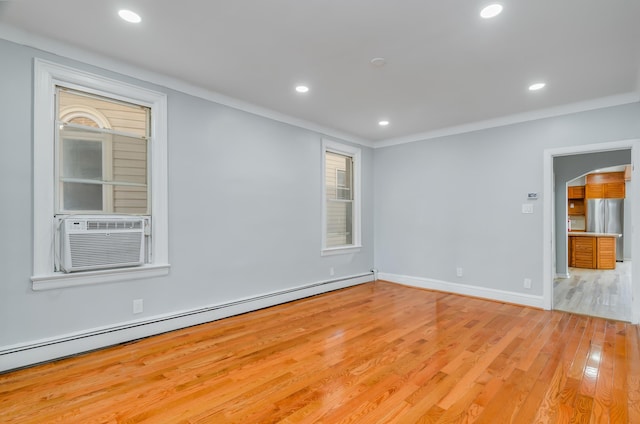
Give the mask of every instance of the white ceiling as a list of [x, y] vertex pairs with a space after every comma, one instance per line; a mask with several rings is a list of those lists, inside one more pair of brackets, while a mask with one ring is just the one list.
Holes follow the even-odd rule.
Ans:
[[[490, 1], [462, 0], [282, 0], [21, 0], [0, 2], [0, 24], [18, 31], [59, 41], [110, 58], [303, 121], [349, 135], [355, 139], [387, 142], [446, 129], [554, 108], [608, 98], [609, 103], [637, 98], [640, 82], [640, 0], [498, 0], [504, 7], [503, 13], [490, 21], [479, 18], [479, 10]], [[131, 25], [117, 18], [118, 9], [129, 8], [142, 15], [142, 24]], [[538, 80], [548, 83], [540, 92], [528, 92], [527, 87]], [[370, 64], [371, 58], [384, 57], [388, 63], [379, 69]], [[310, 92], [302, 96], [293, 90], [300, 83], [308, 84]], [[376, 124], [383, 117], [392, 123], [384, 129]]]

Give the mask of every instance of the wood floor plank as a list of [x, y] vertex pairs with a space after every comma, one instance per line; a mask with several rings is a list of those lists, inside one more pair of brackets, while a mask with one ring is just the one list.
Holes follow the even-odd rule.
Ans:
[[5, 423], [322, 423], [534, 423], [579, 422], [640, 423], [640, 339], [637, 325], [532, 308], [413, 288], [380, 281], [369, 283], [17, 371], [0, 374], [0, 422]]
[[613, 403], [612, 395], [613, 389], [613, 370], [615, 359], [614, 355], [615, 333], [616, 327], [614, 322], [609, 321], [605, 323], [605, 335], [602, 349], [602, 353], [600, 368], [596, 385], [592, 415], [590, 421], [593, 423], [609, 423], [611, 418], [610, 413]]
[[617, 322], [616, 325], [615, 344], [613, 370], [613, 386], [611, 416], [611, 422], [629, 422], [627, 406], [628, 405], [627, 376], [628, 370], [625, 364], [627, 352], [626, 351], [626, 327], [623, 323]]
[[628, 417], [630, 423], [640, 422], [640, 340], [639, 333], [640, 327], [627, 328], [626, 334], [627, 336], [626, 343], [627, 358], [623, 365], [628, 371], [626, 381], [627, 385], [626, 389], [628, 398]]

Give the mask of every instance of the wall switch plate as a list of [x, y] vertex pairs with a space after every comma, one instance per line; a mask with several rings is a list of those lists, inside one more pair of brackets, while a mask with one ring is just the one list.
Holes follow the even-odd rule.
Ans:
[[143, 312], [143, 299], [136, 299], [134, 300], [133, 301], [133, 312], [134, 314], [138, 314]]
[[335, 272], [334, 267], [330, 267], [329, 271], [329, 275], [332, 276], [334, 276]]
[[462, 277], [463, 275], [463, 268], [461, 267], [457, 267], [456, 269], [456, 273], [457, 277]]
[[533, 204], [529, 203], [524, 203], [526, 204], [522, 204], [522, 213], [525, 214], [533, 214], [534, 211]]
[[529, 278], [525, 278], [524, 281], [524, 288], [529, 289], [531, 288], [532, 280]]

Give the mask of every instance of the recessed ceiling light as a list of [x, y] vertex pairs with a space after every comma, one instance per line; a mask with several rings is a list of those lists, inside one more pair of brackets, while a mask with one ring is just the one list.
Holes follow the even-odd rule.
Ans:
[[503, 6], [499, 4], [495, 3], [487, 6], [481, 10], [480, 15], [483, 18], [487, 19], [492, 18], [498, 15], [502, 12], [503, 8]]
[[545, 83], [541, 82], [537, 83], [535, 83], [529, 86], [529, 90], [532, 91], [536, 91], [541, 89], [545, 87], [546, 85]]
[[389, 125], [389, 121], [385, 120], [382, 120], [378, 122], [378, 125], [381, 126], [387, 126]]
[[118, 12], [119, 16], [124, 20], [131, 23], [140, 23], [141, 21], [141, 16], [136, 13], [130, 10], [123, 9]]
[[307, 93], [309, 91], [309, 87], [304, 85], [299, 85], [294, 89], [299, 93]]

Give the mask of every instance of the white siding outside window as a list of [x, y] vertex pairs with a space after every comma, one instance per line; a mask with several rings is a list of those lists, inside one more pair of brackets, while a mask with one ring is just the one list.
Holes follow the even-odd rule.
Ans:
[[323, 198], [322, 222], [322, 255], [334, 254], [352, 253], [361, 247], [360, 232], [360, 149], [352, 146], [323, 139], [322, 162]]

